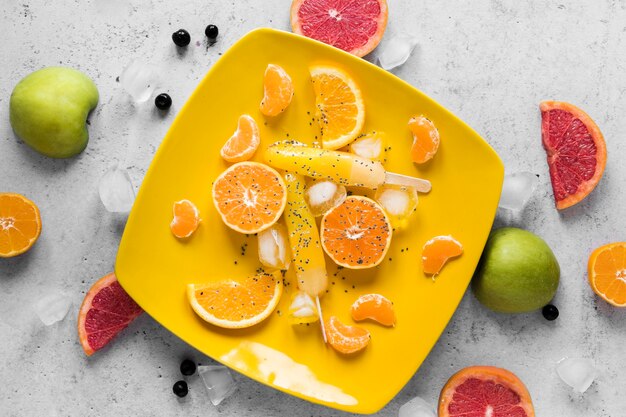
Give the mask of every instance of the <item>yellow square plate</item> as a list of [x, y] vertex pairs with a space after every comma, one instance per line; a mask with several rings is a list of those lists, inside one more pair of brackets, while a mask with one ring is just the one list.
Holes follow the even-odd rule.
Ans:
[[[498, 156], [478, 134], [433, 100], [391, 74], [359, 58], [307, 38], [276, 30], [258, 29], [244, 36], [212, 67], [178, 115], [151, 164], [129, 218], [118, 253], [115, 270], [120, 283], [147, 313], [192, 346], [230, 367], [258, 381], [307, 400], [355, 413], [375, 413], [391, 400], [418, 369], [450, 319], [468, 285], [493, 222], [503, 179], [503, 166]], [[286, 316], [293, 285], [287, 287], [276, 312], [264, 322], [246, 330], [223, 330], [204, 323], [195, 314], [186, 300], [186, 284], [249, 276], [259, 267], [256, 238], [235, 233], [223, 224], [212, 203], [211, 184], [228, 165], [220, 158], [219, 150], [235, 129], [239, 115], [248, 113], [259, 122], [263, 146], [287, 138], [311, 142], [319, 132], [312, 120], [314, 100], [308, 69], [313, 64], [335, 64], [351, 74], [363, 92], [366, 111], [365, 131], [385, 131], [389, 141], [388, 170], [430, 179], [433, 191], [420, 197], [419, 205], [408, 229], [394, 234], [387, 260], [375, 269], [358, 271], [340, 270], [327, 258], [331, 286], [322, 301], [324, 313], [351, 324], [350, 307], [359, 295], [374, 292], [383, 294], [394, 302], [397, 318], [396, 328], [385, 328], [374, 323], [360, 323], [371, 332], [372, 340], [365, 352], [346, 358], [323, 344], [318, 325], [291, 327]], [[279, 64], [292, 76], [296, 96], [288, 109], [276, 121], [266, 121], [259, 111], [264, 70], [269, 63]], [[463, 243], [466, 253], [447, 265], [436, 281], [425, 277], [421, 269], [421, 247], [430, 237], [449, 233]], [[416, 167], [407, 156], [413, 140], [406, 125], [410, 117], [422, 113], [434, 122], [441, 134], [440, 152], [424, 167]], [[188, 198], [199, 207], [202, 225], [187, 242], [178, 241], [169, 231], [173, 202]], [[295, 279], [291, 270], [286, 280]]]

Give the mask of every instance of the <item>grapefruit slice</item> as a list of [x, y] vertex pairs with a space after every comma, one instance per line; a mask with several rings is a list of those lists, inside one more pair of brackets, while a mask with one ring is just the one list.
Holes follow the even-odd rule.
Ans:
[[542, 116], [542, 137], [543, 145], [546, 151], [553, 190], [557, 209], [564, 209], [572, 206], [583, 200], [596, 186], [602, 177], [605, 167], [607, 154], [605, 141], [597, 125], [584, 111], [569, 103], [553, 101], [545, 101], [539, 104]]
[[361, 0], [357, 1], [335, 0], [294, 0], [291, 9], [291, 23], [293, 32], [302, 35], [312, 38], [361, 57], [372, 51], [379, 43], [382, 38], [387, 24], [388, 12], [386, 0]]
[[101, 349], [111, 341], [114, 337], [131, 323], [136, 317], [140, 315], [143, 311], [125, 291], [120, 285], [114, 273], [110, 273], [97, 281], [90, 289], [86, 295], [79, 311], [78, 322], [78, 332], [81, 345], [88, 356]]
[[496, 417], [535, 417], [534, 410], [529, 392], [521, 380], [508, 370], [487, 366], [474, 366], [463, 369], [452, 376], [445, 385], [440, 395], [438, 413], [438, 417], [481, 417], [485, 416]]

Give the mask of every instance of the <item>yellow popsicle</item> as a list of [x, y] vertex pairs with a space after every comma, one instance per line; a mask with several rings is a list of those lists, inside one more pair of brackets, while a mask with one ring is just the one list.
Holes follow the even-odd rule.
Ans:
[[299, 288], [314, 298], [323, 295], [327, 287], [328, 281], [323, 249], [320, 242], [318, 229], [314, 218], [309, 209], [304, 197], [305, 187], [305, 182], [302, 176], [290, 173], [286, 173], [284, 177], [287, 188], [287, 204], [284, 212], [284, 216], [288, 232], [292, 255], [292, 262], [294, 266]]

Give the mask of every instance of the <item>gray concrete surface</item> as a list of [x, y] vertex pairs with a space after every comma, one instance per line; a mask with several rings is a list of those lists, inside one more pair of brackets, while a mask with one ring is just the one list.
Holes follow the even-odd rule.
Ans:
[[[201, 77], [228, 47], [250, 29], [262, 26], [288, 29], [289, 0], [217, 1], [113, 0], [3, 0], [0, 4], [1, 51], [0, 80], [0, 191], [20, 192], [34, 199], [41, 209], [45, 226], [39, 242], [29, 254], [0, 262], [0, 414], [4, 416], [208, 416], [338, 416], [342, 413], [296, 399], [239, 376], [239, 392], [219, 407], [210, 406], [199, 380], [191, 380], [191, 394], [181, 402], [170, 391], [179, 376], [178, 365], [184, 356], [209, 361], [144, 314], [108, 349], [87, 360], [78, 343], [75, 329], [77, 307], [93, 281], [111, 270], [125, 218], [107, 213], [98, 201], [97, 182], [109, 165], [119, 160], [127, 165], [138, 187], [153, 155], [174, 117]], [[434, 403], [447, 378], [464, 365], [491, 364], [511, 369], [527, 383], [540, 417], [626, 417], [626, 360], [626, 312], [611, 307], [594, 296], [586, 282], [585, 264], [590, 251], [601, 244], [625, 239], [624, 201], [626, 115], [626, 4], [618, 0], [522, 1], [503, 0], [465, 1], [390, 0], [390, 27], [396, 31], [409, 31], [420, 37], [420, 48], [396, 74], [440, 101], [483, 135], [500, 154], [509, 172], [528, 170], [540, 175], [540, 186], [526, 211], [517, 218], [498, 217], [496, 224], [518, 224], [543, 236], [553, 248], [562, 266], [562, 281], [555, 301], [562, 314], [556, 322], [546, 322], [539, 313], [506, 316], [488, 312], [468, 293], [426, 362], [408, 384], [378, 416], [394, 416], [403, 403], [417, 394]], [[89, 148], [79, 157], [68, 161], [50, 160], [35, 153], [15, 139], [8, 122], [8, 99], [13, 86], [29, 72], [50, 65], [68, 65], [87, 72], [100, 88], [101, 101], [91, 119]], [[607, 138], [609, 156], [606, 174], [596, 191], [583, 204], [560, 214], [554, 209], [540, 133], [538, 102], [543, 99], [561, 99], [582, 105], [597, 121]], [[158, 67], [161, 79], [158, 91], [168, 91], [174, 100], [173, 110], [161, 117], [151, 103], [137, 106], [130, 103], [115, 79], [132, 57], [144, 58]], [[557, 379], [554, 363], [564, 356], [592, 357], [601, 373], [586, 395], [575, 394]], [[74, 300], [68, 319], [51, 327], [43, 327], [33, 315], [33, 300], [51, 290], [62, 290]], [[178, 54], [170, 39], [171, 32], [182, 26], [190, 31], [193, 39], [186, 53]], [[202, 32], [208, 23], [218, 24], [221, 34], [218, 43], [207, 50]]]

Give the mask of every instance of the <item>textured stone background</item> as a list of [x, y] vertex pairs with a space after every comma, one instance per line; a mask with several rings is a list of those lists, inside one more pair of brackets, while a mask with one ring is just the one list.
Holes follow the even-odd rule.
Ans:
[[[179, 378], [178, 363], [186, 356], [208, 361], [144, 314], [107, 350], [87, 361], [76, 339], [76, 310], [92, 281], [110, 271], [126, 219], [106, 212], [98, 201], [97, 181], [112, 163], [119, 161], [127, 166], [137, 187], [173, 118], [200, 79], [225, 50], [247, 31], [262, 26], [288, 29], [289, 0], [220, 1], [112, 0], [1, 0], [0, 5], [1, 50], [0, 81], [0, 191], [20, 192], [37, 200], [46, 226], [34, 250], [20, 258], [0, 261], [0, 408], [2, 416], [168, 415], [279, 416], [336, 416], [342, 413], [298, 400], [239, 376], [239, 392], [215, 410], [209, 403], [198, 380], [192, 380], [190, 396], [180, 402], [171, 393], [171, 385]], [[625, 417], [626, 360], [626, 313], [596, 299], [586, 283], [585, 264], [592, 247], [623, 239], [626, 222], [623, 190], [626, 125], [622, 120], [626, 110], [626, 6], [619, 0], [545, 2], [504, 0], [464, 1], [390, 0], [390, 30], [413, 32], [421, 41], [418, 52], [395, 73], [445, 105], [483, 135], [500, 154], [509, 172], [528, 170], [540, 175], [540, 186], [526, 211], [518, 218], [498, 217], [496, 224], [518, 224], [545, 237], [562, 265], [562, 281], [556, 300], [562, 315], [556, 322], [546, 322], [539, 313], [506, 317], [484, 310], [468, 292], [436, 347], [412, 380], [379, 415], [394, 416], [402, 403], [417, 394], [434, 403], [447, 378], [464, 365], [491, 364], [510, 368], [528, 384], [539, 416], [596, 417]], [[60, 64], [75, 67], [91, 75], [100, 89], [101, 101], [91, 119], [89, 148], [79, 157], [65, 162], [41, 157], [15, 139], [8, 122], [8, 99], [13, 86], [26, 74], [41, 67]], [[600, 125], [607, 139], [609, 154], [606, 175], [596, 191], [581, 205], [560, 214], [554, 209], [540, 137], [538, 102], [549, 97], [581, 104]], [[151, 104], [134, 106], [114, 80], [132, 57], [143, 58], [158, 67], [161, 79], [158, 90], [171, 93], [174, 109], [162, 118]], [[602, 374], [584, 397], [573, 393], [555, 376], [555, 362], [564, 356], [592, 357]], [[73, 307], [67, 320], [48, 328], [40, 324], [32, 312], [33, 299], [56, 288], [72, 296]], [[179, 55], [169, 35], [180, 26], [190, 31], [193, 39], [187, 51]], [[202, 31], [209, 22], [220, 26], [220, 42], [207, 50]]]

